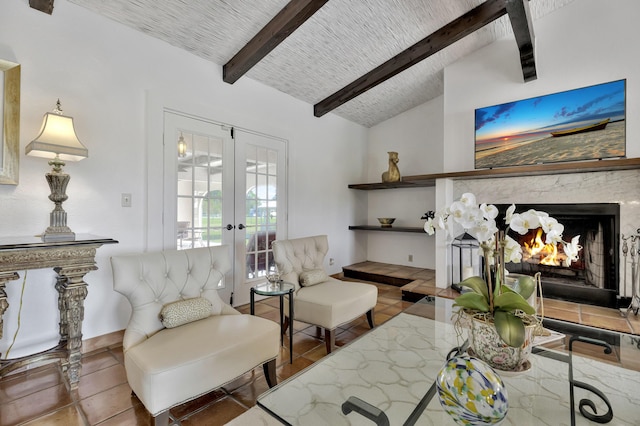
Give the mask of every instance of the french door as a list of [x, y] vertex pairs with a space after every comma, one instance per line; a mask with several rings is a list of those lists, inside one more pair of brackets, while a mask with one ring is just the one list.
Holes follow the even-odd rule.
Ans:
[[257, 281], [263, 280], [267, 272], [275, 270], [271, 246], [273, 240], [286, 238], [287, 205], [285, 172], [286, 168], [286, 142], [281, 139], [237, 129], [235, 133], [235, 198], [236, 202], [235, 219], [238, 229], [235, 233], [236, 271], [244, 278], [237, 281], [235, 301], [238, 305], [249, 303], [250, 287]]
[[204, 119], [165, 110], [164, 149], [165, 176], [164, 183], [165, 197], [164, 208], [164, 247], [183, 249], [225, 244], [229, 246], [233, 267], [220, 285], [219, 292], [223, 300], [237, 306], [249, 302], [249, 289], [253, 282], [262, 279], [273, 265], [270, 242], [277, 237], [283, 239], [286, 228], [286, 144], [284, 140], [230, 127]]

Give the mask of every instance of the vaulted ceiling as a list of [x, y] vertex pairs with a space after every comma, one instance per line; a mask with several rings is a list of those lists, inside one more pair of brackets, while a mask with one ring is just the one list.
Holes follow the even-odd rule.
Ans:
[[[432, 48], [436, 36], [443, 39], [452, 34], [451, 27], [441, 30], [445, 26], [480, 6], [486, 7], [497, 0], [345, 0], [307, 1], [315, 10], [298, 19], [303, 23], [239, 78], [250, 78], [315, 106], [317, 116], [319, 105], [329, 97], [385, 63], [393, 65], [396, 56], [405, 51], [404, 60], [416, 59], [412, 47], [421, 41], [424, 49]], [[69, 1], [222, 66], [226, 64], [286, 7], [292, 7], [298, 0], [69, 0]], [[336, 107], [330, 111], [351, 121], [370, 127], [443, 94], [443, 70], [446, 66], [494, 41], [512, 33], [513, 17], [502, 14], [498, 18], [434, 53], [428, 52], [427, 58]], [[531, 0], [528, 5], [534, 34], [536, 20], [574, 0]], [[456, 28], [469, 24], [469, 19], [460, 19]], [[524, 68], [526, 59], [515, 57], [515, 61], [522, 61]], [[513, 0], [499, 0], [503, 3], [518, 2]], [[371, 75], [362, 80], [373, 79]]]

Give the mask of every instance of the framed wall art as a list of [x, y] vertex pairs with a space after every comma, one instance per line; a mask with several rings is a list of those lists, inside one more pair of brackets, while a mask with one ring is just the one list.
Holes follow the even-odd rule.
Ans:
[[2, 99], [0, 115], [0, 127], [3, 131], [0, 135], [0, 184], [4, 184], [17, 185], [19, 177], [19, 136], [20, 114], [20, 65], [16, 63], [11, 62], [0, 59], [0, 98]]
[[626, 79], [601, 84], [482, 108], [475, 109], [475, 169], [502, 167], [626, 157]]

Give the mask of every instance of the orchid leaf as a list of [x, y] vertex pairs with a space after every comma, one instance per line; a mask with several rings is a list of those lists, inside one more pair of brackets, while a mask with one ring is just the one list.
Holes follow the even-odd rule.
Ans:
[[488, 294], [487, 285], [485, 281], [480, 277], [476, 276], [471, 277], [467, 278], [460, 283], [461, 286], [467, 287], [471, 289], [476, 293], [482, 295], [486, 299], [488, 299]]
[[459, 306], [463, 308], [483, 312], [489, 312], [489, 306], [485, 297], [481, 294], [473, 292], [468, 292], [462, 294], [456, 298], [454, 306]]
[[526, 275], [523, 275], [518, 277], [514, 285], [514, 290], [521, 295], [524, 299], [528, 299], [532, 295], [536, 288], [536, 282], [534, 278]]
[[510, 313], [501, 311], [494, 312], [494, 324], [499, 335], [506, 344], [513, 347], [519, 347], [523, 345], [525, 338], [525, 328], [522, 319]]
[[523, 311], [527, 314], [531, 315], [535, 314], [536, 310], [519, 294], [515, 292], [510, 291], [501, 294], [494, 299], [494, 306], [496, 310], [505, 311], [512, 311], [518, 309]]

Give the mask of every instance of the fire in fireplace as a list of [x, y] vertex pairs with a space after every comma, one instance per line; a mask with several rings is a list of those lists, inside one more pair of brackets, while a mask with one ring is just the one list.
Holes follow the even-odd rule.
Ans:
[[[543, 295], [547, 297], [608, 307], [617, 307], [619, 288], [618, 258], [620, 205], [611, 203], [592, 203], [590, 204], [543, 204], [517, 205], [517, 211], [521, 212], [531, 209], [547, 212], [565, 226], [563, 238], [567, 242], [579, 234], [579, 244], [583, 248], [578, 254], [578, 260], [564, 267], [565, 254], [562, 245], [546, 245], [544, 232], [540, 229], [532, 230], [523, 236], [511, 231], [510, 236], [520, 243], [523, 253], [522, 263], [510, 263], [505, 266], [511, 272], [532, 275], [541, 272]], [[497, 205], [500, 212], [499, 221], [503, 220], [508, 205]]]

